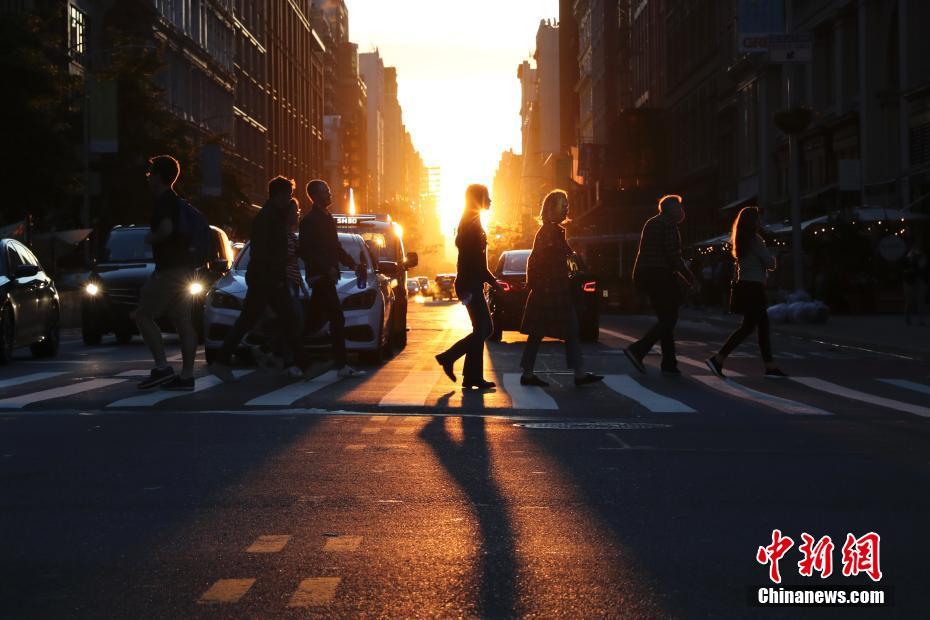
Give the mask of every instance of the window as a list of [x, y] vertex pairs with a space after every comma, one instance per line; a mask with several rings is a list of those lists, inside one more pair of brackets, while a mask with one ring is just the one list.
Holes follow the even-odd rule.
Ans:
[[84, 62], [86, 53], [86, 14], [75, 6], [69, 4], [69, 15], [68, 22], [69, 26], [68, 37], [69, 49], [73, 58], [79, 62]]

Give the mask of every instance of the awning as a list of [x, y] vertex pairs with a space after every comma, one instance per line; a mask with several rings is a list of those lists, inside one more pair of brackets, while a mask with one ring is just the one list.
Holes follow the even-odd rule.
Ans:
[[75, 229], [35, 235], [34, 242], [47, 242], [55, 240], [67, 245], [75, 245], [85, 240], [94, 230], [90, 228], [86, 229]]
[[720, 209], [722, 211], [730, 210], [744, 206], [751, 202], [755, 201], [757, 198], [757, 194], [754, 193], [749, 195], [742, 197], [728, 204]]
[[838, 183], [831, 183], [833, 184], [826, 185], [805, 194], [801, 196], [801, 200], [808, 200], [816, 198], [822, 195], [838, 189], [839, 186]]
[[723, 243], [729, 242], [730, 238], [730, 234], [725, 234], [717, 237], [712, 238], [697, 242], [690, 245], [693, 247], [705, 247], [714, 246]]
[[901, 222], [920, 221], [930, 219], [927, 215], [919, 212], [905, 211], [897, 209], [887, 209], [879, 207], [862, 207], [852, 210], [852, 217], [853, 221], [868, 223], [874, 223], [886, 221], [890, 222], [895, 221]]
[[[772, 227], [767, 227], [766, 229], [769, 234], [778, 235], [791, 233], [793, 226], [790, 224], [781, 225]], [[802, 222], [801, 225], [802, 232], [812, 225], [821, 224], [828, 222], [828, 216], [821, 216], [816, 218]]]

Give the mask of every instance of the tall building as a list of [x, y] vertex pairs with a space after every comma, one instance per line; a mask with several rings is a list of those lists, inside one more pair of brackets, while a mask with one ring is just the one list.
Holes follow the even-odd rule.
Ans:
[[385, 166], [385, 122], [384, 117], [385, 79], [385, 67], [379, 53], [376, 49], [372, 52], [359, 54], [359, 72], [367, 90], [367, 114], [368, 208], [369, 212], [377, 212], [385, 199], [383, 182]]
[[384, 94], [382, 102], [383, 136], [384, 145], [383, 150], [383, 170], [381, 199], [383, 203], [394, 203], [408, 199], [404, 185], [404, 178], [405, 154], [404, 142], [406, 131], [403, 121], [402, 111], [398, 98], [398, 90], [397, 69], [393, 67], [384, 67]]

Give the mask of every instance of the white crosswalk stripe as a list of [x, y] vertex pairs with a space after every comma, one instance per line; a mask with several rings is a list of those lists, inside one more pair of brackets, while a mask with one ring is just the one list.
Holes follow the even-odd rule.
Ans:
[[56, 377], [66, 373], [61, 371], [59, 372], [45, 372], [33, 373], [3, 380], [0, 380], [0, 389], [10, 387], [21, 385], [28, 383], [36, 382]]
[[[214, 376], [210, 375], [199, 378], [195, 380], [195, 386], [193, 391], [171, 391], [165, 390], [155, 391], [113, 402], [107, 405], [108, 408], [123, 407], [149, 407], [164, 401], [185, 396], [212, 388], [222, 384], [222, 380]], [[254, 371], [236, 370], [233, 374], [238, 378], [247, 375]]]
[[793, 377], [793, 380], [810, 388], [837, 396], [891, 409], [896, 411], [909, 413], [923, 417], [930, 417], [930, 408], [888, 398], [882, 397], [852, 389], [814, 377]]
[[71, 385], [34, 392], [6, 399], [0, 400], [0, 409], [19, 409], [34, 403], [71, 396], [90, 391], [108, 387], [125, 382], [126, 379], [115, 378], [111, 379], [95, 379], [79, 382]]
[[930, 395], [930, 385], [923, 384], [907, 380], [893, 379], [879, 379], [881, 382], [905, 389], [925, 394]]
[[799, 402], [775, 396], [749, 388], [733, 381], [726, 379], [721, 379], [712, 375], [695, 375], [691, 377], [706, 386], [730, 396], [746, 400], [790, 414], [832, 415], [831, 413], [816, 407]]
[[695, 413], [694, 409], [683, 403], [648, 389], [628, 375], [606, 375], [603, 383], [612, 390], [635, 401], [653, 413]]
[[503, 386], [504, 390], [511, 399], [513, 409], [559, 410], [558, 405], [554, 399], [541, 388], [532, 386], [524, 386], [520, 384], [520, 373], [503, 373]]
[[255, 398], [247, 402], [245, 406], [256, 407], [279, 406], [287, 406], [340, 380], [336, 371], [329, 371], [309, 381], [299, 381], [274, 391]]
[[433, 389], [441, 376], [440, 371], [412, 371], [384, 396], [380, 402], [380, 406], [424, 406]]

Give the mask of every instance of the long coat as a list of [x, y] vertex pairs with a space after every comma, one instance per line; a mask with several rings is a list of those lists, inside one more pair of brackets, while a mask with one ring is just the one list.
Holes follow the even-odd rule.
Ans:
[[522, 333], [561, 339], [565, 339], [569, 332], [570, 321], [577, 320], [574, 310], [575, 294], [568, 262], [573, 253], [565, 238], [565, 230], [556, 223], [544, 223], [536, 235], [527, 266], [527, 285], [530, 291], [526, 304], [521, 329]]

